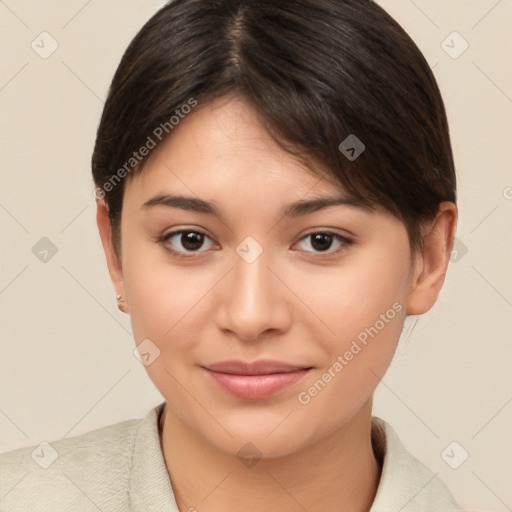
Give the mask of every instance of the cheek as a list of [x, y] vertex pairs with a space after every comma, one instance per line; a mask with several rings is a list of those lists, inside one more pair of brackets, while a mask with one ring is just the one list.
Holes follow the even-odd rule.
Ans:
[[125, 286], [130, 305], [130, 315], [133, 335], [137, 345], [148, 338], [155, 345], [150, 345], [158, 356], [145, 367], [149, 377], [165, 398], [171, 398], [175, 407], [186, 407], [188, 397], [183, 393], [182, 384], [191, 380], [198, 349], [202, 338], [203, 320], [209, 313], [203, 308], [207, 307], [207, 293], [216, 281], [205, 272], [193, 271], [189, 268], [179, 268], [164, 260], [144, 258], [139, 250], [139, 258], [127, 259], [125, 275]]
[[320, 340], [324, 355], [322, 364], [301, 388], [302, 394], [298, 396], [299, 403], [310, 408], [309, 414], [328, 415], [331, 426], [342, 423], [350, 417], [369, 399], [392, 360], [400, 335], [405, 317], [405, 301], [408, 290], [409, 259], [407, 254], [395, 254], [390, 249], [368, 256], [362, 255], [343, 268], [317, 280], [315, 287], [310, 289], [309, 293], [323, 322], [334, 332]]
[[163, 348], [172, 340], [173, 350], [188, 349], [191, 337], [181, 335], [197, 326], [198, 307], [214, 283], [214, 278], [207, 270], [196, 267], [178, 266], [173, 263], [163, 250], [156, 246], [139, 244], [127, 244], [126, 257], [123, 263], [123, 270], [126, 294], [129, 300], [130, 315], [134, 336], [137, 343], [147, 337]]
[[[385, 326], [384, 330], [392, 340], [399, 336], [403, 319], [397, 310], [405, 309], [405, 301], [408, 291], [408, 279], [410, 264], [407, 253], [393, 252], [390, 248], [384, 247], [379, 251], [354, 253], [340, 267], [305, 269], [301, 276], [296, 276], [294, 281], [301, 284], [296, 292], [314, 313], [323, 332], [327, 334], [329, 352], [342, 350], [357, 335], [377, 322], [380, 329], [384, 320]], [[381, 314], [386, 317], [381, 321]]]

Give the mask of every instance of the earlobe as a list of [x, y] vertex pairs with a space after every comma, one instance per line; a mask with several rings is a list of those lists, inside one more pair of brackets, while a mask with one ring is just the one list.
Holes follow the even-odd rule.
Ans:
[[[97, 208], [97, 212], [96, 216], [97, 224], [102, 244], [105, 254], [109, 272], [114, 288], [116, 296], [121, 295], [124, 299], [125, 295], [123, 271], [120, 259], [115, 249], [112, 234], [112, 230], [107, 205], [103, 199], [96, 199]], [[127, 312], [125, 304], [123, 311]]]
[[411, 290], [407, 298], [406, 311], [408, 315], [420, 315], [431, 309], [436, 301], [444, 281], [453, 246], [457, 219], [457, 209], [455, 203], [447, 201], [440, 203], [436, 217], [430, 224], [428, 232], [423, 238], [423, 249], [416, 254], [414, 270], [411, 280]]

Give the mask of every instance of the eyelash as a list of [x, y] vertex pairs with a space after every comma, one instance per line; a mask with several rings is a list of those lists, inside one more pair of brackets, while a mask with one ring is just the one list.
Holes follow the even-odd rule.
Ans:
[[[171, 249], [166, 243], [169, 239], [176, 235], [186, 233], [193, 233], [202, 235], [207, 238], [211, 238], [206, 233], [200, 230], [192, 229], [181, 229], [168, 233], [157, 238], [157, 242], [161, 244], [165, 250], [173, 256], [179, 259], [188, 259], [207, 251], [200, 251], [184, 252]], [[325, 252], [304, 251], [306, 252], [319, 255], [320, 257], [325, 256], [325, 257], [334, 255], [342, 251], [348, 246], [353, 245], [353, 240], [339, 234], [327, 230], [325, 231], [317, 231], [309, 233], [302, 237], [300, 241], [317, 234], [329, 235], [343, 243], [339, 248], [333, 251]]]

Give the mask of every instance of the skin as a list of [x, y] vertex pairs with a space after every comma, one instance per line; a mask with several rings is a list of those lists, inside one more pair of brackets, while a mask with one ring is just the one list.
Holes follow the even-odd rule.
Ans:
[[[282, 217], [281, 208], [292, 202], [320, 196], [339, 196], [343, 189], [329, 177], [321, 178], [275, 144], [259, 123], [256, 112], [241, 99], [233, 97], [200, 106], [187, 116], [152, 153], [142, 173], [126, 178], [121, 224], [121, 257], [114, 249], [105, 202], [97, 200], [98, 225], [115, 291], [125, 297], [136, 343], [148, 338], [160, 349], [160, 355], [145, 369], [166, 400], [162, 437], [163, 452], [180, 511], [236, 511], [242, 502], [245, 511], [307, 511], [334, 510], [368, 511], [376, 493], [381, 470], [370, 445], [372, 394], [391, 362], [406, 315], [424, 313], [433, 306], [442, 287], [453, 243], [457, 212], [454, 203], [440, 203], [437, 217], [425, 227], [424, 249], [411, 254], [405, 225], [382, 208], [367, 210], [351, 205], [336, 205], [298, 217]], [[265, 400], [242, 400], [223, 391], [200, 366], [230, 359], [254, 360], [271, 359], [313, 368], [300, 381]], [[298, 394], [306, 391], [348, 350], [358, 334], [374, 324], [395, 304], [402, 308], [307, 404], [299, 403]], [[163, 206], [141, 207], [150, 198], [165, 193], [183, 194], [215, 203], [223, 217]], [[208, 235], [194, 253], [179, 234], [163, 243], [157, 238], [179, 229], [200, 230]], [[264, 251], [249, 264], [235, 250], [250, 235]], [[250, 441], [263, 456], [252, 468], [242, 464], [236, 453]], [[334, 237], [324, 250], [306, 234], [331, 232], [351, 239], [353, 243], [345, 244]], [[182, 260], [164, 250], [166, 246], [190, 256]]]

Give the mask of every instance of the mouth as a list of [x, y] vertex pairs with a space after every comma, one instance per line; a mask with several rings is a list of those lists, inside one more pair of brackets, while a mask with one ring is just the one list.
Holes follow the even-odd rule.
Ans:
[[216, 383], [222, 390], [242, 399], [253, 400], [268, 398], [281, 391], [295, 384], [300, 380], [310, 371], [312, 367], [293, 365], [283, 362], [267, 360], [252, 362], [236, 361], [232, 360], [216, 363], [201, 367]]

